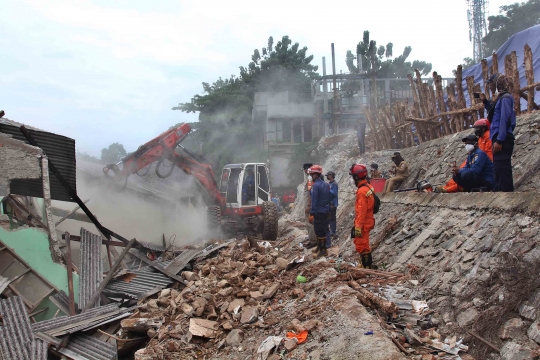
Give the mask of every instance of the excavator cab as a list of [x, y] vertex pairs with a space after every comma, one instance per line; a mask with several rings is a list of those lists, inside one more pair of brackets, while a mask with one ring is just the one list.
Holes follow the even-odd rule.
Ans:
[[[235, 225], [236, 230], [244, 231], [249, 230], [263, 233], [263, 238], [274, 241], [277, 237], [277, 208], [271, 200], [271, 192], [268, 166], [264, 163], [244, 163], [242, 164], [229, 164], [224, 167], [221, 175], [219, 187], [222, 198], [225, 199], [225, 207], [221, 211], [220, 218], [229, 225]], [[215, 216], [215, 209], [211, 209], [210, 217]]]

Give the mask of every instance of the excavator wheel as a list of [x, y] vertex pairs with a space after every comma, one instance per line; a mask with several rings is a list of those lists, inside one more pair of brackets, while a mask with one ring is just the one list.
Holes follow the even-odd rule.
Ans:
[[218, 206], [208, 206], [207, 211], [207, 217], [208, 221], [207, 225], [210, 232], [214, 233], [218, 232], [219, 234], [221, 227], [221, 208]]
[[263, 239], [268, 240], [276, 240], [278, 232], [278, 214], [277, 207], [275, 203], [271, 201], [263, 202], [263, 226], [262, 233]]

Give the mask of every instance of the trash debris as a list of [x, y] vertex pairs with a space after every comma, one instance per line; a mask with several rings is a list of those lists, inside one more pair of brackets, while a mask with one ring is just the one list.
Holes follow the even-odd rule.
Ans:
[[296, 277], [296, 281], [299, 283], [306, 283], [307, 281], [307, 279], [303, 276], [299, 275]]
[[298, 339], [298, 344], [302, 344], [306, 342], [307, 340], [308, 334], [308, 330], [304, 330], [299, 333], [292, 332], [288, 332], [286, 335], [288, 339], [294, 338]]

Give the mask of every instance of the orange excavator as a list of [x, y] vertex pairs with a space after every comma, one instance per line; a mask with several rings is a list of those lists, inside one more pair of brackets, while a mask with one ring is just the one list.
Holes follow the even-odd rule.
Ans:
[[277, 236], [278, 217], [276, 204], [271, 199], [270, 177], [268, 166], [264, 163], [246, 163], [225, 165], [221, 174], [219, 186], [215, 179], [214, 171], [203, 156], [193, 153], [180, 144], [192, 130], [189, 124], [184, 123], [165, 132], [141, 146], [135, 152], [128, 155], [118, 163], [105, 166], [103, 170], [105, 176], [117, 183], [126, 183], [129, 176], [133, 174], [144, 176], [149, 172], [151, 163], [156, 162], [155, 173], [159, 178], [168, 178], [176, 167], [180, 168], [184, 173], [194, 176], [198, 183], [207, 206], [208, 228], [212, 231], [255, 233], [260, 234], [267, 240], [275, 240]]

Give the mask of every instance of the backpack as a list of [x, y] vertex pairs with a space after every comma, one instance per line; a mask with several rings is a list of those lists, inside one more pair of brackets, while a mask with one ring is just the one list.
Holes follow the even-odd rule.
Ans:
[[[370, 193], [374, 196], [374, 208], [373, 213], [376, 214], [377, 214], [380, 208], [380, 204], [381, 204], [380, 198], [376, 195], [373, 188], [371, 188], [369, 189], [373, 192]], [[365, 184], [361, 186], [367, 186], [367, 184]]]

